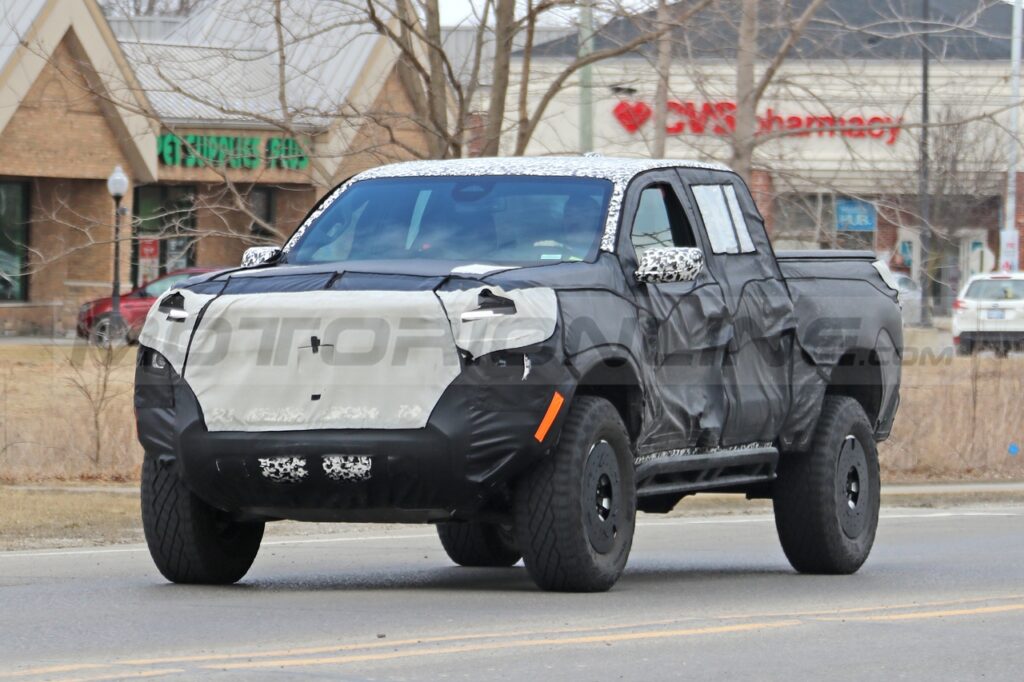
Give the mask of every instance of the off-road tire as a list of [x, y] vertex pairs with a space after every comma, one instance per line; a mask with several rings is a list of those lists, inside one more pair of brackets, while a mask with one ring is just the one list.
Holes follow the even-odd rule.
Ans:
[[165, 464], [147, 453], [142, 464], [141, 504], [144, 533], [151, 556], [162, 575], [171, 582], [193, 584], [230, 584], [238, 581], [247, 573], [258, 552], [264, 530], [264, 522], [237, 522], [226, 513], [209, 505], [192, 493], [178, 475], [173, 461]]
[[809, 452], [785, 453], [781, 456], [773, 494], [776, 527], [785, 554], [793, 568], [802, 573], [827, 574], [851, 574], [857, 571], [868, 557], [876, 535], [880, 498], [880, 481], [877, 451], [870, 422], [860, 404], [854, 399], [843, 396], [826, 396]]
[[515, 546], [511, 529], [503, 528], [497, 524], [477, 522], [456, 523], [437, 523], [437, 532], [447, 555], [456, 564], [467, 567], [508, 567], [517, 563], [522, 555]]
[[636, 494], [632, 450], [627, 432], [616, 409], [606, 399], [590, 396], [578, 396], [572, 403], [554, 452], [518, 481], [514, 497], [514, 524], [517, 543], [530, 576], [539, 587], [546, 590], [572, 592], [596, 592], [610, 590], [624, 570], [632, 543], [636, 516]]

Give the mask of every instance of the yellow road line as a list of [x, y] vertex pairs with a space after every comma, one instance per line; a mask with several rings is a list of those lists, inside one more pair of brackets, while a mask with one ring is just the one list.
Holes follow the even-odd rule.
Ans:
[[[556, 628], [550, 629], [480, 633], [427, 637], [336, 645], [226, 654], [207, 654], [187, 656], [122, 660], [121, 665], [145, 665], [259, 658], [276, 658], [369, 649], [388, 648], [399, 646], [501, 638], [561, 634], [576, 632], [594, 632], [662, 626], [680, 623], [682, 619], [663, 620], [600, 626]], [[812, 617], [889, 610], [894, 610], [1019, 599], [1024, 599], [1024, 595], [1001, 596], [888, 605], [812, 611], [738, 614], [710, 616], [709, 618], [719, 620]]]
[[79, 663], [81, 664], [72, 664], [56, 665], [11, 672], [0, 672], [0, 678], [12, 678], [36, 675], [55, 674], [71, 672], [78, 672], [84, 670], [108, 668], [112, 666], [105, 664]]
[[98, 676], [94, 676], [73, 678], [64, 678], [57, 681], [59, 682], [100, 682], [114, 680], [148, 678], [185, 673], [185, 669], [160, 669], [146, 671], [130, 672], [110, 673]]
[[[662, 633], [740, 632], [728, 628], [749, 628], [748, 624], [687, 629], [659, 630], [650, 633], [594, 634], [619, 630], [632, 630], [680, 624], [687, 619], [677, 619], [583, 627], [572, 627], [515, 631], [458, 634], [390, 640], [384, 639], [366, 642], [235, 653], [209, 654], [128, 659], [104, 663], [81, 663], [50, 666], [0, 673], [0, 679], [79, 672], [114, 668], [120, 666], [143, 666], [230, 661], [246, 658], [248, 668], [252, 659], [280, 659], [358, 651], [493, 639], [532, 638], [571, 633], [589, 633], [581, 638], [597, 641], [617, 641], [621, 637], [628, 639], [645, 639], [683, 635]], [[961, 609], [914, 611], [908, 613], [869, 615], [855, 615], [873, 612], [929, 608], [1024, 598], [1016, 594], [904, 604], [868, 606], [842, 609], [768, 613], [728, 614], [696, 616], [691, 620], [724, 620], [780, 618], [784, 619], [811, 618], [818, 621], [898, 621], [945, 617], [990, 614], [1024, 610], [1024, 603]], [[459, 651], [486, 650], [495, 646], [487, 644], [471, 645], [450, 648]], [[576, 638], [525, 640], [547, 643], [573, 643], [582, 639]], [[508, 643], [498, 642], [501, 648], [509, 648]], [[796, 625], [801, 621], [785, 621]], [[379, 660], [374, 657], [359, 660]]]
[[978, 615], [1001, 613], [1024, 610], [1024, 604], [1010, 604], [1001, 606], [982, 607], [969, 609], [942, 610], [871, 616], [856, 616], [845, 618], [821, 618], [817, 620], [838, 621], [836, 620], [877, 622], [900, 621]]
[[755, 612], [720, 615], [715, 617], [723, 620], [728, 619], [790, 618], [808, 617], [863, 613], [877, 611], [887, 611], [917, 609], [928, 607], [948, 606], [986, 602], [1017, 600], [1024, 599], [1024, 594], [1014, 594], [1010, 595], [976, 597], [970, 598], [918, 602], [902, 604], [880, 605], [848, 608], [781, 612]]
[[528, 639], [472, 645], [408, 650], [374, 654], [361, 654], [346, 656], [283, 659], [204, 666], [205, 669], [229, 670], [336, 665], [349, 663], [392, 660], [396, 659], [536, 647], [554, 647], [670, 638], [742, 632], [754, 630], [790, 627], [800, 625], [801, 621], [780, 621], [699, 628], [668, 630], [548, 639]]

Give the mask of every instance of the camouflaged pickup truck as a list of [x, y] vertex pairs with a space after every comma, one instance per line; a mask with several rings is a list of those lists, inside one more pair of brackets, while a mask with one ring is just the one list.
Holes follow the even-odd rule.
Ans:
[[450, 558], [463, 566], [511, 567], [521, 559], [537, 585], [549, 590], [594, 591], [609, 589], [624, 571], [639, 512], [667, 513], [686, 495], [715, 490], [773, 499], [782, 548], [797, 571], [850, 574], [862, 565], [872, 547], [880, 503], [876, 442], [888, 437], [897, 407], [902, 343], [897, 293], [887, 269], [870, 252], [774, 252], [745, 182], [725, 167], [697, 162], [580, 157], [428, 161], [389, 165], [359, 174], [325, 196], [282, 248], [250, 248], [241, 267], [191, 278], [156, 301], [141, 332], [135, 394], [139, 438], [145, 450], [141, 497], [146, 538], [158, 569], [175, 583], [230, 583], [243, 578], [257, 555], [266, 522], [275, 520], [433, 523]]

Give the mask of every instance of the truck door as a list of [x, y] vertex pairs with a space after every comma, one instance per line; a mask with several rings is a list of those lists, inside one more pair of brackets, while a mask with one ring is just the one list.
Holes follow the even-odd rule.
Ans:
[[640, 255], [648, 249], [658, 247], [706, 247], [683, 206], [684, 193], [679, 177], [672, 169], [644, 173], [631, 183], [624, 200], [622, 225], [617, 248], [627, 278], [634, 284], [629, 288], [635, 293], [645, 374], [644, 429], [638, 440], [638, 455], [689, 447], [708, 447], [717, 445], [725, 425], [726, 407], [721, 377], [726, 343], [728, 339], [726, 297], [714, 276], [706, 268], [691, 282], [637, 283], [634, 278]]
[[722, 368], [722, 383], [726, 408], [726, 416], [721, 442], [723, 446], [775, 440], [791, 406], [790, 372], [795, 324], [792, 301], [766, 234], [763, 221], [744, 183], [733, 173], [680, 168], [679, 173], [685, 188], [688, 213], [706, 240], [705, 258], [710, 275], [719, 283], [726, 302], [728, 336]]

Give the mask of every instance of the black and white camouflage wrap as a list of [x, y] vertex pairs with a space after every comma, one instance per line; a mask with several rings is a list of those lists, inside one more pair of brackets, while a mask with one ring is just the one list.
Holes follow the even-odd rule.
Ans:
[[736, 451], [769, 448], [775, 445], [769, 441], [759, 441], [731, 446], [712, 448], [700, 448], [696, 447], [666, 450], [635, 457], [633, 463], [637, 466], [661, 459], [672, 457], [684, 457], [717, 454]]
[[722, 171], [729, 171], [727, 167], [719, 164], [685, 160], [657, 159], [634, 159], [588, 156], [572, 157], [554, 157], [503, 157], [416, 161], [385, 165], [359, 173], [334, 190], [303, 223], [284, 246], [285, 253], [291, 249], [309, 226], [325, 211], [355, 182], [369, 179], [406, 177], [527, 175], [561, 177], [582, 177], [606, 179], [613, 183], [601, 246], [601, 251], [614, 252], [617, 228], [626, 188], [631, 180], [640, 173], [655, 169], [680, 167]]
[[370, 456], [354, 455], [328, 455], [323, 458], [322, 465], [325, 474], [330, 480], [338, 481], [357, 482], [369, 480], [371, 476], [372, 461]]
[[246, 268], [254, 267], [277, 260], [281, 253], [281, 248], [272, 246], [264, 246], [262, 247], [251, 247], [245, 250], [242, 257], [241, 267]]
[[260, 458], [258, 460], [261, 475], [274, 483], [296, 483], [301, 481], [309, 475], [306, 458], [291, 456]]
[[640, 257], [639, 265], [635, 275], [637, 281], [647, 283], [664, 283], [693, 281], [700, 273], [704, 264], [704, 256], [700, 249], [689, 247], [653, 247], [645, 250]]

